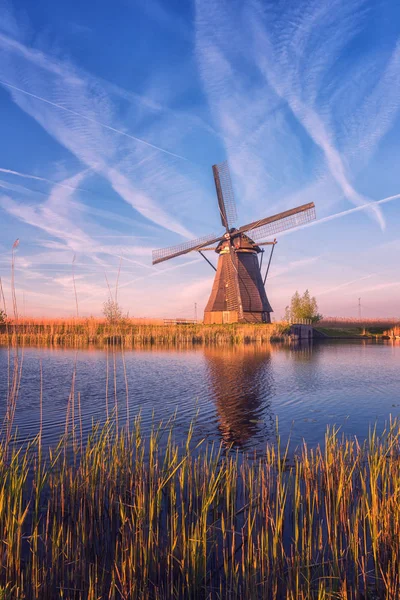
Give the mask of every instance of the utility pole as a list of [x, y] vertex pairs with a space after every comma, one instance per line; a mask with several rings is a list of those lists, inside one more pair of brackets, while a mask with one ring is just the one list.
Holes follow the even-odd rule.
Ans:
[[361, 322], [361, 298], [359, 298], [358, 301], [358, 317]]

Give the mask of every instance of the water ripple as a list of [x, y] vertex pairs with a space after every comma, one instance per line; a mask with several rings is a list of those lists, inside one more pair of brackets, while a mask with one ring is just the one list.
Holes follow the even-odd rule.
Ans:
[[[38, 433], [40, 421], [40, 363], [43, 371], [43, 439], [52, 446], [64, 432], [67, 410], [71, 418], [72, 405], [68, 406], [74, 369], [76, 373], [74, 403], [75, 422], [79, 423], [78, 392], [80, 397], [81, 425], [85, 434], [89, 431], [93, 422], [104, 422], [108, 408], [109, 413], [114, 409], [116, 394], [119, 423], [126, 423], [128, 406], [130, 421], [140, 413], [143, 431], [148, 431], [154, 422], [167, 421], [175, 415], [175, 427], [178, 437], [185, 438], [191, 421], [196, 418], [196, 435], [246, 449], [263, 448], [266, 442], [274, 439], [276, 418], [283, 438], [290, 436], [296, 445], [304, 438], [311, 444], [322, 443], [327, 424], [337, 424], [346, 433], [362, 437], [367, 434], [369, 425], [377, 421], [382, 423], [391, 414], [400, 414], [399, 373], [400, 346], [380, 344], [341, 344], [329, 342], [305, 347], [293, 348], [274, 346], [246, 346], [184, 350], [136, 350], [125, 353], [126, 381], [121, 354], [117, 352], [113, 355], [102, 350], [65, 350], [28, 348], [24, 350], [22, 379], [15, 419], [20, 439], [31, 439]], [[0, 418], [4, 416], [7, 396], [7, 349], [0, 348]]]

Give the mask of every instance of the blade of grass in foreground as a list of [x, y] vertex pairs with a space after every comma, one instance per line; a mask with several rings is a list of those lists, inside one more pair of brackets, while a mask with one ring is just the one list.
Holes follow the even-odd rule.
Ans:
[[154, 426], [149, 440], [143, 439], [138, 418], [129, 430], [118, 430], [112, 417], [103, 427], [95, 426], [86, 440], [77, 440], [79, 429], [64, 436], [53, 452], [43, 451], [40, 434], [27, 448], [0, 441], [0, 589], [4, 598], [211, 598], [342, 599], [400, 597], [400, 424], [393, 420], [379, 438], [374, 429], [365, 445], [339, 435], [335, 428], [327, 431], [324, 449], [308, 450], [307, 445], [290, 461], [287, 447], [269, 446], [262, 457], [246, 456], [204, 442], [196, 445], [191, 428], [186, 445], [174, 442], [173, 424]]

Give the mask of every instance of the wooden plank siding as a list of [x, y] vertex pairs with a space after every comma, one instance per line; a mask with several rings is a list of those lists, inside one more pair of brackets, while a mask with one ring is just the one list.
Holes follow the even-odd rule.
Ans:
[[[271, 322], [270, 315], [272, 309], [267, 297], [263, 283], [256, 252], [242, 251], [238, 250], [236, 254], [236, 266], [238, 273], [238, 279], [240, 299], [243, 310], [243, 317], [238, 320], [238, 312], [232, 309], [230, 298], [233, 290], [229, 290], [229, 271], [231, 256], [226, 253], [221, 253], [219, 257], [216, 274], [210, 296], [205, 309], [204, 318], [204, 323], [218, 323], [243, 321], [252, 323], [257, 322]], [[223, 313], [231, 312], [228, 319]]]

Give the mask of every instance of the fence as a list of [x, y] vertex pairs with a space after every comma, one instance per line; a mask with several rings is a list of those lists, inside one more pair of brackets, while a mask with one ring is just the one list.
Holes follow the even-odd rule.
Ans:
[[198, 323], [199, 322], [195, 319], [191, 319], [178, 318], [174, 319], [164, 319], [164, 325], [187, 325], [191, 324], [193, 325]]
[[313, 324], [312, 319], [302, 318], [304, 319], [291, 319], [289, 322], [290, 325], [311, 325]]

